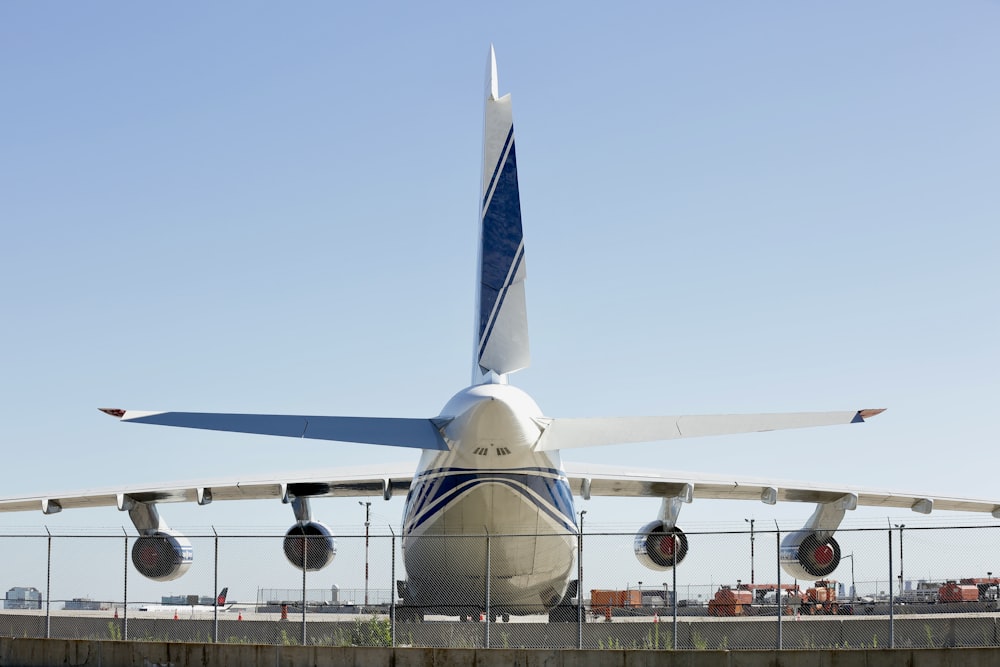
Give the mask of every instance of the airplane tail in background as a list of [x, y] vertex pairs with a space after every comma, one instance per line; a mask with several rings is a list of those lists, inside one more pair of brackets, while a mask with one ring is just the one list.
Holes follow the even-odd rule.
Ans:
[[228, 587], [224, 587], [218, 594], [216, 600], [216, 606], [225, 606], [228, 592]]
[[488, 63], [485, 107], [480, 239], [478, 270], [480, 283], [477, 294], [476, 339], [472, 383], [506, 383], [506, 374], [527, 367], [530, 362], [524, 284], [525, 274], [524, 250], [510, 94], [499, 97], [495, 56], [491, 45]]

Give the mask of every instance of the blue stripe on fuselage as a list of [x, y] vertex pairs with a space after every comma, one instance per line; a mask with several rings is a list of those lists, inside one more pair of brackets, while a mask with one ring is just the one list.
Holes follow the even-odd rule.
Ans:
[[575, 532], [575, 514], [571, 490], [563, 474], [559, 470], [542, 468], [527, 468], [496, 470], [484, 470], [453, 468], [442, 468], [426, 471], [416, 477], [407, 500], [404, 528], [408, 534], [441, 512], [466, 491], [483, 484], [501, 484], [518, 492], [528, 501], [569, 531]]

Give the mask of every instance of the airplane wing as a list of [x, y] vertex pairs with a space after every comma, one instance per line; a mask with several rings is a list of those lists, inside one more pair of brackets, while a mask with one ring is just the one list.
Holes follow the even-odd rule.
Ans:
[[656, 441], [681, 438], [733, 434], [863, 422], [880, 413], [885, 409], [864, 409], [847, 411], [747, 414], [700, 415], [594, 418], [557, 418], [546, 420], [545, 430], [535, 448], [540, 451], [605, 445]]
[[1000, 500], [989, 500], [936, 496], [920, 493], [865, 488], [846, 485], [835, 486], [805, 482], [641, 469], [568, 462], [563, 461], [563, 467], [574, 493], [582, 496], [663, 497], [685, 496], [690, 490], [692, 499], [756, 500], [771, 504], [778, 502], [828, 503], [837, 501], [847, 495], [857, 496], [857, 505], [907, 509], [926, 514], [933, 510], [941, 510], [988, 513], [1000, 519]]
[[244, 433], [361, 443], [447, 451], [448, 447], [438, 430], [445, 425], [430, 419], [320, 416], [174, 412], [152, 412], [106, 408], [100, 408], [102, 412], [126, 422]]
[[195, 502], [202, 504], [222, 500], [269, 499], [287, 499], [293, 497], [369, 497], [381, 495], [387, 498], [394, 494], [408, 492], [413, 475], [414, 463], [402, 463], [271, 475], [245, 478], [237, 477], [168, 483], [151, 486], [126, 486], [98, 489], [89, 489], [32, 496], [0, 497], [0, 512], [42, 511], [48, 515], [66, 509], [115, 506], [123, 508], [126, 498], [139, 502]]

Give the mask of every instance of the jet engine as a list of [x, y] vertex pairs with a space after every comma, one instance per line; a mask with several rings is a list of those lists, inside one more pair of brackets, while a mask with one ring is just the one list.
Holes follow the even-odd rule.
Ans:
[[634, 547], [634, 552], [638, 560], [646, 567], [653, 570], [662, 571], [667, 570], [679, 563], [685, 558], [688, 550], [688, 540], [682, 530], [675, 526], [668, 528], [662, 520], [654, 520], [641, 528], [635, 536]]
[[783, 570], [796, 579], [808, 580], [826, 577], [836, 569], [841, 559], [841, 551], [839, 545], [832, 535], [825, 539], [820, 539], [815, 531], [801, 530], [790, 534], [783, 539], [780, 546], [780, 563]]
[[332, 532], [325, 524], [315, 521], [298, 522], [288, 530], [283, 541], [283, 549], [286, 557], [291, 564], [297, 568], [309, 571], [316, 571], [323, 568], [331, 562], [336, 554], [336, 544]]
[[181, 534], [171, 530], [159, 530], [139, 537], [132, 548], [132, 561], [136, 569], [141, 575], [156, 581], [170, 581], [178, 578], [187, 572], [193, 561], [193, 548], [189, 540]]

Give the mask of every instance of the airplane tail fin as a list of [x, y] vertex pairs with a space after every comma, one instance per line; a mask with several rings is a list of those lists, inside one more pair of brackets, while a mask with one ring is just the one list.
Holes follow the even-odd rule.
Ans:
[[478, 268], [479, 284], [477, 293], [475, 357], [473, 367], [473, 383], [496, 382], [505, 383], [507, 374], [528, 366], [530, 362], [524, 285], [525, 273], [524, 250], [510, 94], [499, 97], [495, 53], [491, 44], [488, 63], [485, 107], [480, 239]]
[[216, 600], [216, 606], [225, 606], [228, 592], [228, 587], [224, 587], [218, 594]]

